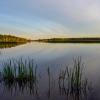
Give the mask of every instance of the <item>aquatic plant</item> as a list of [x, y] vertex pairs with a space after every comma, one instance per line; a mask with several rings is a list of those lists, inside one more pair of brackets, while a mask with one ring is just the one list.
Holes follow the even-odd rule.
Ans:
[[4, 67], [1, 73], [1, 76], [3, 80], [9, 80], [10, 81], [14, 79], [14, 71], [12, 67], [11, 68], [12, 64], [12, 61], [10, 60], [7, 62], [3, 63], [4, 65]]
[[[21, 58], [23, 57], [15, 59], [13, 58], [3, 62], [3, 69], [1, 71], [1, 75], [0, 75], [2, 82], [3, 80], [4, 86], [5, 86], [9, 89], [12, 89], [14, 86], [16, 91], [18, 88], [21, 93], [22, 91], [23, 93], [24, 89], [28, 89], [32, 94], [38, 94], [38, 81], [40, 80], [37, 80], [38, 76], [37, 75], [37, 65], [34, 64], [34, 60], [30, 58]], [[68, 95], [72, 96], [73, 95], [78, 97], [82, 94], [86, 94], [88, 87], [88, 81], [85, 77], [84, 70], [84, 63], [82, 63], [81, 57], [79, 57], [74, 59], [73, 60], [73, 66], [66, 66], [66, 68], [62, 70], [60, 70], [60, 72], [58, 76], [58, 80], [60, 93], [62, 95]], [[53, 92], [53, 74], [50, 68], [50, 67], [47, 68], [48, 88], [48, 92], [47, 94], [49, 98]], [[58, 86], [57, 83], [56, 86]]]
[[66, 95], [67, 90], [68, 91], [72, 93], [75, 92], [73, 93], [77, 92], [75, 93], [79, 92], [83, 92], [83, 90], [87, 90], [88, 86], [87, 88], [87, 82], [88, 82], [86, 78], [83, 76], [85, 76], [83, 72], [84, 66], [84, 64], [82, 62], [80, 57], [73, 59], [74, 65], [71, 67], [67, 66], [65, 70], [60, 71], [59, 78], [59, 82], [58, 80], [60, 90], [62, 87]]
[[0, 77], [1, 75], [1, 80], [8, 89], [10, 89], [14, 86], [17, 86], [20, 90], [21, 88], [21, 91], [26, 87], [30, 89], [30, 91], [33, 91], [34, 87], [36, 92], [37, 90], [37, 75], [36, 77], [37, 73], [37, 66], [34, 65], [34, 63], [33, 59], [27, 58], [28, 59], [23, 58], [25, 59], [21, 58], [17, 59], [11, 58], [13, 59], [9, 59], [8, 61], [5, 62], [5, 60], [2, 65], [3, 67], [2, 72], [1, 70], [1, 74]]

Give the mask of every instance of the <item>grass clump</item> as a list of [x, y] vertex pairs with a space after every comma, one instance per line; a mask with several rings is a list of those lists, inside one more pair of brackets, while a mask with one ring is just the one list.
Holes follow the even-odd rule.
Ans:
[[1, 71], [1, 76], [0, 74], [1, 80], [1, 81], [7, 89], [11, 90], [11, 92], [14, 87], [16, 91], [16, 89], [18, 89], [22, 92], [24, 92], [24, 89], [28, 89], [30, 92], [31, 93], [36, 93], [37, 95], [37, 87], [38, 89], [37, 82], [37, 66], [34, 66], [34, 60], [29, 58], [24, 59], [26, 58], [12, 59], [14, 58], [10, 59], [2, 64], [3, 69]]
[[68, 91], [72, 93], [80, 93], [85, 91], [83, 90], [87, 90], [87, 80], [84, 76], [83, 70], [84, 68], [84, 64], [82, 62], [80, 57], [77, 57], [79, 58], [72, 60], [74, 61], [74, 65], [71, 67], [67, 66], [66, 69], [61, 71], [59, 75], [59, 87], [60, 89], [63, 88], [66, 94], [66, 91]]
[[11, 68], [12, 64], [12, 61], [10, 60], [7, 62], [3, 63], [4, 68], [3, 69], [1, 73], [1, 76], [3, 80], [10, 80], [8, 81], [14, 80], [14, 71], [12, 67]]
[[8, 80], [11, 81], [9, 80], [18, 81], [31, 81], [31, 80], [35, 81], [36, 79], [36, 69], [35, 71], [36, 67], [35, 69], [34, 66], [33, 59], [27, 59], [19, 58], [21, 59], [16, 60], [18, 59], [10, 59], [6, 62], [3, 63], [3, 68], [1, 74], [2, 79], [4, 80]]
[[6, 80], [13, 80], [14, 78], [14, 73], [12, 68], [8, 66], [4, 68], [3, 71], [3, 79]]

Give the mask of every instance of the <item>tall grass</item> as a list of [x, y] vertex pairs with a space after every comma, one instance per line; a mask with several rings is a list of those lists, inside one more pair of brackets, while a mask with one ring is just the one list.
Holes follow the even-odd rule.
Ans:
[[[24, 58], [14, 59], [12, 58], [5, 62], [3, 62], [3, 68], [1, 72], [0, 71], [1, 80], [3, 80], [4, 84], [8, 87], [10, 88], [14, 86], [19, 87], [21, 91], [26, 87], [28, 87], [30, 89], [30, 93], [33, 92], [38, 93], [38, 89], [37, 82], [38, 82], [37, 77], [37, 67], [38, 66], [34, 65], [34, 60], [29, 58], [25, 59], [26, 58], [22, 59]], [[61, 70], [58, 76], [58, 80], [59, 86], [60, 94], [66, 94], [70, 93], [73, 94], [78, 95], [83, 92], [85, 92], [85, 94], [88, 88], [88, 80], [85, 78], [84, 69], [85, 68], [80, 57], [73, 59], [73, 66], [68, 66], [63, 70]], [[51, 93], [52, 79], [51, 75], [52, 77], [51, 71], [49, 66], [47, 70], [48, 82], [48, 87], [49, 87], [48, 95], [50, 98]]]
[[[19, 87], [21, 89], [26, 88], [24, 87], [28, 87], [30, 90], [34, 91], [31, 89], [35, 88], [33, 85], [37, 86], [37, 75], [36, 77], [37, 73], [37, 66], [34, 65], [34, 63], [33, 59], [27, 58], [29, 59], [18, 58], [20, 59], [12, 59], [14, 58], [10, 59], [2, 64], [3, 68], [1, 72], [1, 78], [3, 82], [5, 85], [6, 86], [9, 88], [13, 87], [14, 85]], [[37, 91], [36, 88], [35, 90]]]
[[79, 57], [75, 59], [73, 59], [74, 65], [71, 67], [67, 66], [65, 70], [60, 71], [59, 78], [59, 82], [58, 80], [60, 91], [62, 88], [66, 95], [67, 90], [68, 91], [71, 93], [78, 93], [85, 92], [83, 91], [88, 89], [87, 82], [89, 81], [83, 76], [85, 76], [84, 73], [84, 69], [83, 71], [84, 67], [84, 64], [82, 62], [80, 57]]
[[36, 67], [35, 69], [36, 66], [34, 66], [33, 59], [23, 59], [21, 58], [17, 60], [15, 59], [10, 59], [6, 62], [3, 63], [3, 69], [1, 73], [2, 78], [5, 80], [34, 80], [35, 82], [36, 78], [36, 74], [35, 76], [36, 72], [35, 73], [36, 69], [35, 71]]

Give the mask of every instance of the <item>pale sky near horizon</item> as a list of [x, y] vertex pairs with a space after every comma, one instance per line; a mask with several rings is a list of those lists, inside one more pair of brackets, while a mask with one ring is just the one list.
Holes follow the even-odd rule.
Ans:
[[57, 37], [72, 37], [83, 36], [81, 37], [88, 36], [100, 36], [100, 0], [0, 0], [0, 33], [5, 34], [12, 34], [27, 37], [34, 38], [38, 38]]

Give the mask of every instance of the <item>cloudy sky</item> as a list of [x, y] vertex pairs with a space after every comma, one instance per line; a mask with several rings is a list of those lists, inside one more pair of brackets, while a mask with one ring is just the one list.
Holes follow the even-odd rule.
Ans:
[[0, 0], [0, 33], [7, 34], [15, 34], [33, 38], [38, 38], [57, 37], [65, 37], [90, 36], [100, 36], [100, 0]]

